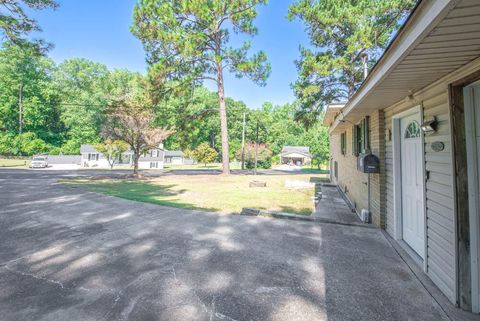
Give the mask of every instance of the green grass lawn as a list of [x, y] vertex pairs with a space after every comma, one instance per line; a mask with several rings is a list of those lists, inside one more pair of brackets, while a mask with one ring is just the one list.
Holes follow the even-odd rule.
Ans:
[[27, 168], [29, 163], [29, 159], [16, 159], [4, 158], [0, 158], [0, 167], [8, 167], [23, 168]]
[[326, 169], [322, 169], [306, 167], [301, 169], [301, 172], [305, 174], [328, 174], [329, 172], [330, 171]]
[[[225, 213], [239, 213], [243, 207], [248, 207], [273, 211], [277, 211], [309, 215], [313, 209], [313, 202], [314, 188], [298, 189], [286, 189], [285, 180], [299, 180], [309, 182], [326, 176], [323, 175], [300, 175], [263, 175], [259, 176], [245, 175], [216, 176], [210, 175], [182, 175], [168, 176], [147, 180], [120, 180], [116, 179], [96, 180], [75, 179], [63, 181], [67, 185], [109, 195], [137, 201], [147, 202], [167, 206], [190, 209], [195, 209]], [[249, 183], [253, 180], [259, 180], [267, 182], [267, 187], [249, 187]]]
[[[217, 170], [221, 170], [222, 168], [222, 164], [220, 163], [210, 163], [208, 164], [193, 164], [189, 165], [177, 164], [164, 164], [164, 169], [169, 169], [176, 170], [174, 169], [194, 170], [210, 170], [214, 169]], [[241, 168], [241, 164], [236, 162], [232, 163], [230, 163], [230, 169], [232, 170], [239, 169]]]
[[[212, 163], [207, 165], [203, 164], [194, 164], [190, 165], [176, 164], [164, 164], [164, 169], [171, 170], [222, 170], [222, 163]], [[329, 172], [328, 170], [308, 167], [305, 167], [300, 171], [305, 174], [328, 174]], [[241, 163], [237, 162], [230, 163], [230, 170], [237, 170], [241, 169]], [[274, 168], [279, 165], [273, 165], [272, 168]], [[263, 169], [259, 168], [258, 171], [263, 171]]]

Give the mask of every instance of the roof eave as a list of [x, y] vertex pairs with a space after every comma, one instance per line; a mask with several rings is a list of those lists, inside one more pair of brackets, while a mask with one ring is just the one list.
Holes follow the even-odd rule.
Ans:
[[404, 24], [399, 30], [390, 44], [372, 69], [369, 74], [360, 87], [331, 124], [329, 132], [332, 133], [343, 121], [365, 98], [395, 67], [402, 59], [406, 55], [436, 26], [439, 21], [443, 19], [458, 1], [440, 0], [433, 1], [423, 0], [418, 3]]

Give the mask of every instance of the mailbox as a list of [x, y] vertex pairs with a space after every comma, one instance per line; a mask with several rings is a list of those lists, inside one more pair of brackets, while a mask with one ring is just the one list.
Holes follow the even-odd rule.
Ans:
[[380, 173], [380, 165], [379, 158], [376, 156], [372, 154], [362, 154], [358, 156], [357, 163], [357, 169], [362, 172], [365, 173]]

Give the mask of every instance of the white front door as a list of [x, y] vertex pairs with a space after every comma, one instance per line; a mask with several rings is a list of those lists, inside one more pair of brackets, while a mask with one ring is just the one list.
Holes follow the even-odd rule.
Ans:
[[420, 126], [420, 115], [417, 113], [412, 115], [402, 118], [400, 122], [401, 161], [402, 223], [402, 233], [403, 239], [423, 260], [424, 256], [424, 217], [423, 194], [423, 180], [424, 180], [422, 160], [422, 142]]
[[469, 225], [470, 229], [471, 257], [472, 301], [472, 310], [476, 313], [480, 312], [480, 232], [480, 180], [479, 176], [480, 170], [480, 81], [469, 86], [464, 89], [465, 115], [466, 142], [467, 150], [468, 177], [469, 191], [468, 195], [469, 203]]

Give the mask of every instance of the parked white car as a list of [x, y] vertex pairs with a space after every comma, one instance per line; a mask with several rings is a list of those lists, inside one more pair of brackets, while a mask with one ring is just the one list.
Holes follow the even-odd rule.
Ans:
[[48, 166], [47, 157], [43, 156], [34, 156], [30, 164], [30, 168], [47, 168]]

